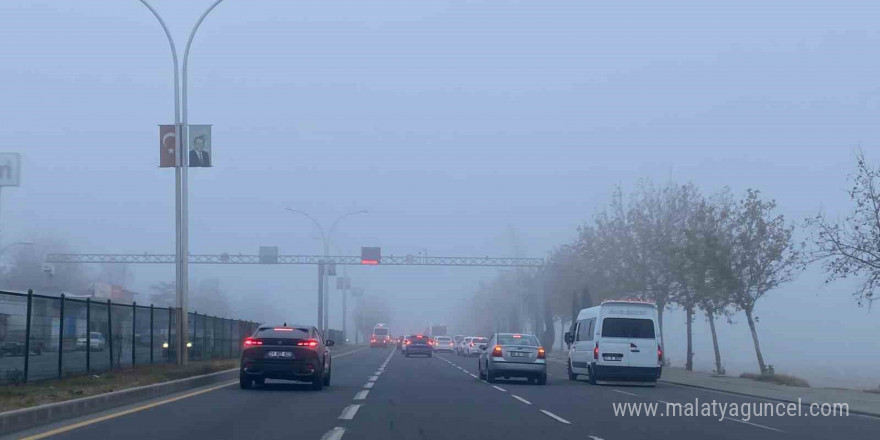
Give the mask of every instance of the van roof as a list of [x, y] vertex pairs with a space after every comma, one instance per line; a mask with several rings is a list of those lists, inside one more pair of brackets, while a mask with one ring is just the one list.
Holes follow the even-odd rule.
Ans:
[[617, 300], [610, 300], [608, 301], [604, 301], [601, 305], [583, 309], [578, 314], [577, 320], [585, 319], [589, 317], [598, 316], [602, 313], [602, 309], [612, 307], [621, 308], [619, 307], [632, 308], [648, 308], [656, 311], [656, 305], [652, 303], [639, 301]]

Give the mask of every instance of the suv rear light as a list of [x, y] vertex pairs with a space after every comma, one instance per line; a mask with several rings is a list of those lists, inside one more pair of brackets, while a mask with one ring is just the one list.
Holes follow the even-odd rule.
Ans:
[[496, 345], [493, 350], [492, 356], [495, 357], [501, 357], [503, 356], [502, 351], [502, 347], [498, 345]]
[[593, 352], [594, 360], [598, 360], [599, 352], [599, 345], [597, 341], [596, 343]]
[[316, 347], [317, 347], [319, 341], [315, 340], [306, 340], [304, 341], [300, 341], [295, 345], [299, 346]]
[[658, 356], [658, 362], [662, 364], [663, 360], [663, 352], [661, 346], [658, 344], [657, 352]]
[[537, 359], [546, 359], [546, 353], [544, 349], [545, 348], [540, 347], [538, 348]]
[[248, 338], [244, 339], [244, 347], [246, 348], [255, 346], [264, 345], [263, 344], [262, 340], [254, 338]]

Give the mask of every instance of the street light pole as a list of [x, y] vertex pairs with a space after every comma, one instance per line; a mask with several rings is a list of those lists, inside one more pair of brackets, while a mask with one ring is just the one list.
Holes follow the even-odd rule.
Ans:
[[[352, 211], [341, 216], [334, 221], [326, 234], [321, 224], [313, 217], [306, 212], [290, 208], [284, 210], [305, 216], [315, 224], [321, 233], [325, 260], [329, 258], [329, 249], [331, 242], [332, 234], [336, 229], [339, 223], [345, 218], [360, 214], [366, 214], [367, 210]], [[327, 292], [328, 282], [329, 278], [328, 271], [324, 270], [322, 279], [324, 281], [319, 286], [318, 327], [326, 336], [326, 330], [329, 329], [329, 296]]]
[[224, 0], [217, 0], [205, 10], [193, 28], [189, 36], [184, 53], [181, 83], [179, 72], [178, 58], [173, 38], [163, 19], [147, 0], [139, 0], [158, 20], [168, 40], [171, 49], [174, 68], [174, 83], [175, 147], [176, 160], [175, 164], [176, 236], [176, 299], [178, 312], [177, 319], [177, 360], [179, 364], [187, 364], [188, 320], [187, 308], [188, 304], [188, 155], [185, 150], [188, 129], [187, 70], [189, 54], [195, 34], [206, 16]]

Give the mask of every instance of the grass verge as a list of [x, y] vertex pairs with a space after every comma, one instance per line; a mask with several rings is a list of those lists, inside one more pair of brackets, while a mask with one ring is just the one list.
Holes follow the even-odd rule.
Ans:
[[56, 380], [48, 380], [22, 385], [12, 385], [0, 386], [0, 412], [63, 401], [152, 384], [206, 374], [236, 368], [240, 362], [235, 359], [190, 362], [186, 367], [169, 364], [142, 366], [132, 369], [122, 369], [91, 375], [77, 376]]
[[810, 386], [806, 380], [795, 376], [783, 374], [765, 374], [743, 373], [740, 377], [754, 380], [788, 386], [809, 388]]

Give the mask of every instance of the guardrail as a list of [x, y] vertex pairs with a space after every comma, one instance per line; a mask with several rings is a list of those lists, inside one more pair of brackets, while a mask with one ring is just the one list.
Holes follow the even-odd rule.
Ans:
[[[177, 361], [176, 332], [176, 308], [171, 308], [114, 303], [109, 300], [76, 299], [35, 294], [30, 290], [26, 293], [0, 291], [0, 384], [10, 384], [106, 371], [119, 368], [160, 363], [173, 363]], [[188, 356], [191, 360], [234, 358], [240, 355], [241, 341], [255, 331], [259, 323], [204, 315], [188, 312], [189, 329]]]

